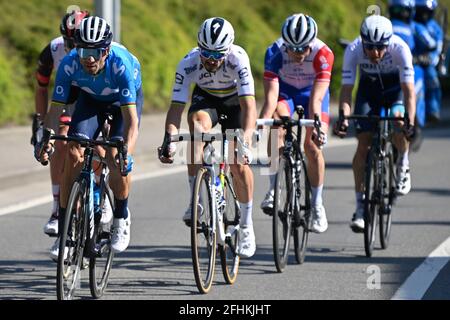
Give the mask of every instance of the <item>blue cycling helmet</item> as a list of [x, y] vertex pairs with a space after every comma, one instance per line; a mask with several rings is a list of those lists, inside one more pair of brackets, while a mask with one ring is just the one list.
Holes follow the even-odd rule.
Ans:
[[390, 7], [394, 6], [398, 6], [407, 8], [411, 8], [411, 9], [415, 7], [416, 3], [416, 1], [414, 0], [389, 0], [388, 5]]
[[425, 7], [429, 9], [430, 10], [435, 10], [438, 6], [438, 1], [436, 0], [416, 0], [415, 3], [416, 3], [416, 7]]
[[411, 22], [414, 16], [415, 12], [415, 0], [389, 0], [388, 4], [389, 8], [389, 15], [391, 19], [393, 19], [403, 21], [407, 23]]

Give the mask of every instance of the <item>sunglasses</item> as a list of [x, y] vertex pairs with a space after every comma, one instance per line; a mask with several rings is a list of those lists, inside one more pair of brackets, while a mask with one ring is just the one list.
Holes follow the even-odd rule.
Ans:
[[376, 44], [364, 43], [363, 45], [365, 49], [370, 51], [376, 49], [379, 51], [381, 51], [387, 48], [387, 45], [381, 44]]
[[200, 51], [200, 55], [206, 59], [221, 60], [227, 55], [227, 52], [225, 51], [216, 51], [204, 49], [201, 48]]
[[77, 48], [77, 52], [80, 57], [80, 58], [85, 59], [92, 57], [96, 60], [98, 60], [103, 56], [106, 51], [105, 49], [99, 48]]
[[70, 38], [64, 37], [64, 43], [65, 47], [69, 49], [73, 49], [75, 46], [74, 40]]
[[307, 46], [299, 47], [288, 45], [287, 46], [288, 50], [295, 53], [299, 53], [302, 54], [306, 52], [309, 48], [308, 44]]

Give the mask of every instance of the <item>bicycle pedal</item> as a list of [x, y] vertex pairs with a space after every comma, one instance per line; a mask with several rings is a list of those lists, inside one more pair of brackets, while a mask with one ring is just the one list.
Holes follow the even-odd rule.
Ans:
[[263, 213], [269, 216], [273, 216], [273, 208], [266, 208], [262, 209]]

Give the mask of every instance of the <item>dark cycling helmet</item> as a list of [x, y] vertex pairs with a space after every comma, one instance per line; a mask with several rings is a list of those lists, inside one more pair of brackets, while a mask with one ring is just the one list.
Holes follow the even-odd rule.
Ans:
[[109, 47], [112, 41], [113, 34], [107, 22], [103, 19], [97, 16], [91, 16], [82, 20], [79, 28], [75, 34], [75, 42], [77, 47], [86, 48], [105, 48]]
[[421, 23], [426, 23], [431, 19], [434, 17], [435, 11], [438, 5], [438, 4], [437, 0], [416, 0], [416, 10], [414, 20]]
[[281, 34], [284, 41], [288, 46], [293, 47], [304, 47], [308, 45], [313, 42], [316, 38], [318, 33], [318, 28], [316, 23], [314, 19], [308, 15], [300, 14], [294, 14], [286, 19], [283, 25]]
[[74, 38], [76, 29], [78, 28], [80, 23], [85, 17], [89, 17], [89, 15], [90, 15], [88, 11], [73, 11], [70, 13], [68, 13], [64, 15], [61, 21], [60, 26], [60, 32], [63, 37], [71, 39]]
[[360, 33], [363, 42], [368, 43], [375, 44], [388, 45], [393, 34], [393, 29], [391, 21], [385, 17], [380, 15], [372, 15], [365, 18], [361, 24]]
[[395, 19], [406, 22], [411, 22], [414, 16], [415, 10], [415, 0], [389, 0], [389, 15], [391, 19]]

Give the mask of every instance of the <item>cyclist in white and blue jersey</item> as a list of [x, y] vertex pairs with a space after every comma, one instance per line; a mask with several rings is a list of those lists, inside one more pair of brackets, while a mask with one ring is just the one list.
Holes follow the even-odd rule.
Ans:
[[[398, 36], [393, 34], [393, 27], [389, 19], [378, 15], [373, 15], [364, 19], [360, 31], [360, 36], [356, 39], [346, 48], [342, 73], [342, 82], [339, 106], [345, 116], [350, 115], [352, 100], [352, 93], [356, 78], [357, 69], [359, 68], [360, 76], [354, 114], [358, 115], [375, 114], [382, 114], [381, 107], [390, 108], [391, 115], [402, 117], [407, 110], [409, 118], [409, 126], [404, 126], [401, 131], [398, 123], [393, 138], [393, 143], [398, 150], [397, 169], [398, 182], [395, 191], [400, 195], [406, 195], [411, 190], [411, 179], [408, 152], [409, 148], [409, 140], [415, 133], [414, 125], [416, 108], [416, 99], [414, 85], [414, 71], [411, 51], [406, 43]], [[367, 155], [370, 149], [373, 133], [373, 124], [362, 120], [356, 122], [356, 130], [358, 142], [357, 150], [353, 159], [353, 168], [355, 184], [356, 202], [356, 211], [352, 219], [350, 226], [354, 232], [364, 232], [364, 221], [363, 217], [364, 209], [363, 200], [365, 163]], [[337, 122], [334, 129], [335, 133], [341, 137], [345, 136], [348, 123], [346, 119], [343, 123]]]
[[[76, 49], [71, 51], [62, 61], [57, 73], [50, 114], [68, 102], [70, 86], [74, 85], [80, 88], [80, 92], [72, 118], [68, 135], [91, 139], [95, 139], [98, 135], [107, 113], [113, 114], [114, 119], [110, 129], [110, 139], [122, 137], [128, 147], [128, 156], [125, 162], [131, 172], [133, 161], [132, 155], [137, 140], [140, 115], [142, 110], [143, 100], [141, 74], [139, 61], [124, 47], [118, 44], [112, 43], [112, 33], [109, 26], [104, 19], [93, 16], [82, 20], [80, 26], [75, 35]], [[112, 242], [112, 247], [115, 252], [122, 252], [128, 247], [130, 239], [130, 213], [128, 207], [128, 199], [130, 184], [130, 174], [126, 177], [122, 177], [116, 160], [118, 151], [114, 148], [110, 148], [107, 152], [108, 165], [110, 169], [110, 184], [115, 197], [115, 205]], [[71, 142], [66, 159], [60, 198], [60, 224], [64, 218], [70, 189], [82, 165], [83, 157], [83, 150], [77, 143]], [[41, 161], [49, 157], [46, 153]]]

